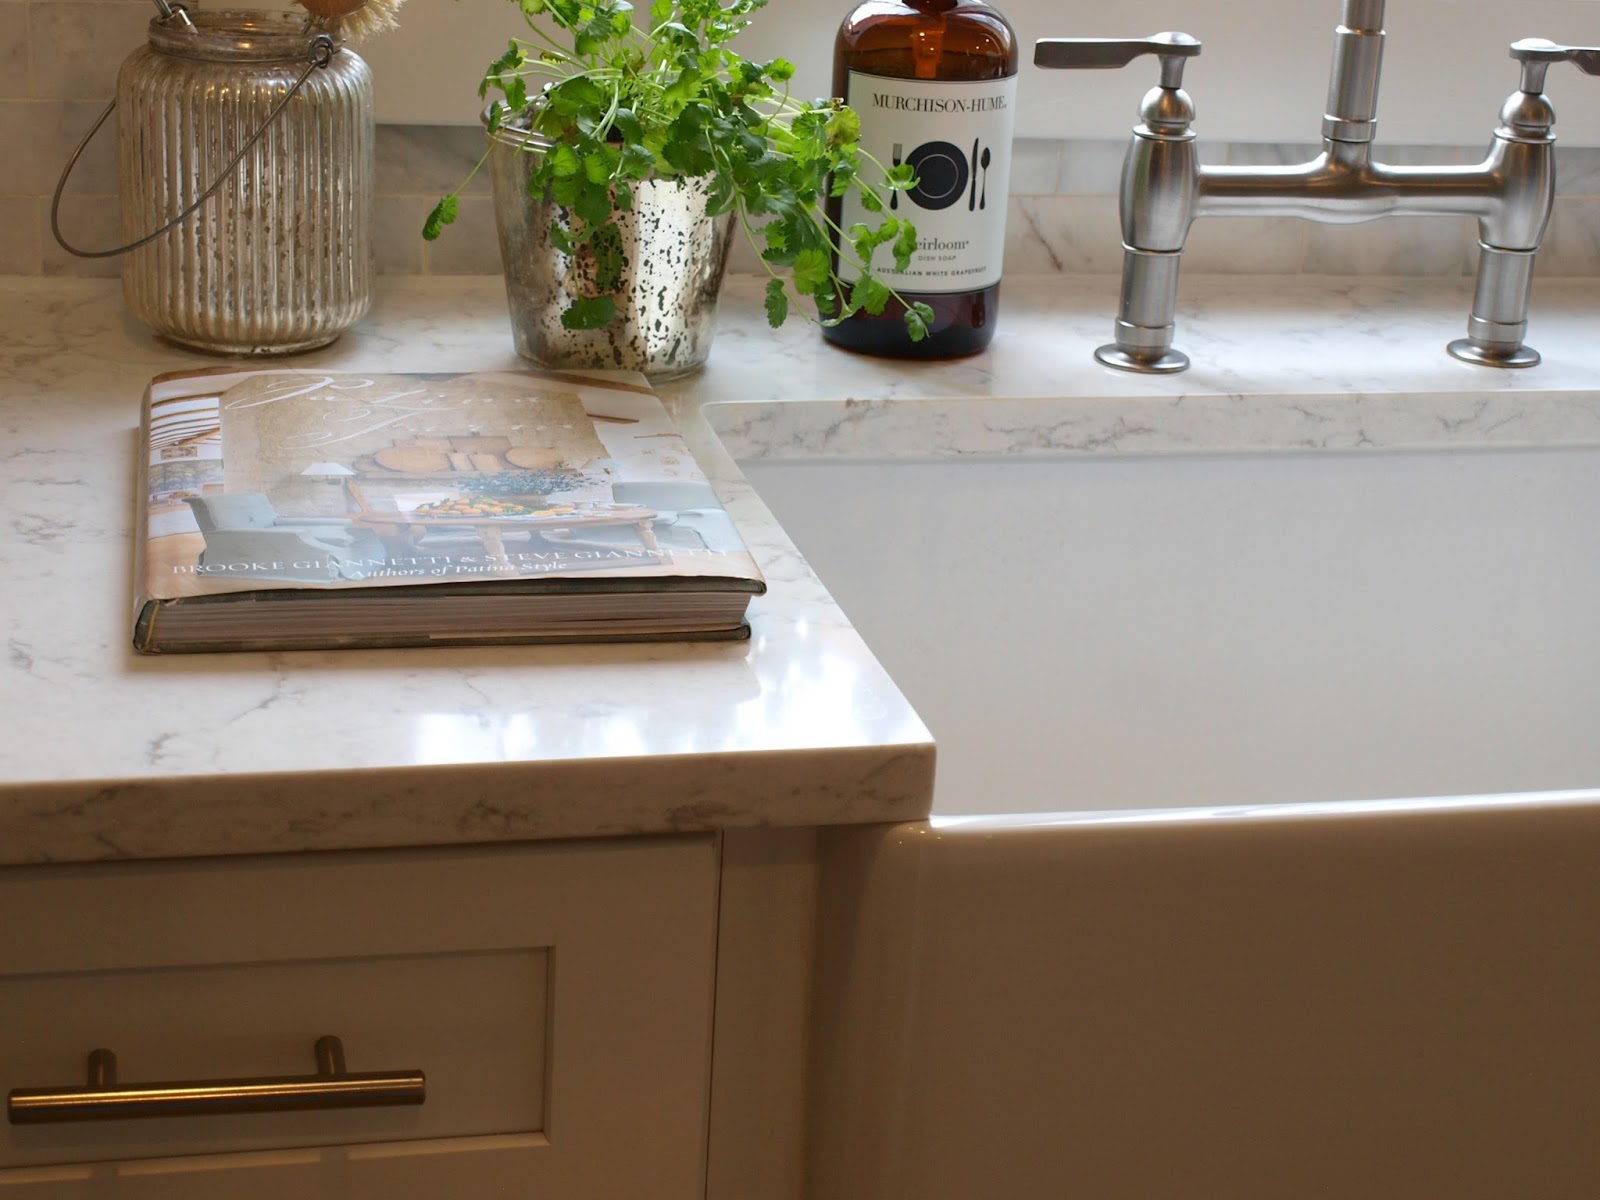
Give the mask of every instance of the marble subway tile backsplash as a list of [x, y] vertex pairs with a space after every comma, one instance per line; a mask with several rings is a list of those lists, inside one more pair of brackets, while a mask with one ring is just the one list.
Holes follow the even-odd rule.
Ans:
[[[0, 185], [0, 274], [114, 276], [120, 271], [116, 259], [77, 259], [59, 248], [50, 229], [50, 198], [66, 158], [110, 98], [118, 64], [142, 40], [151, 11], [148, 0], [0, 0]], [[1284, 218], [1205, 220], [1195, 223], [1184, 264], [1192, 272], [1263, 274], [1323, 273], [1403, 275], [1470, 274], [1476, 266], [1475, 225], [1469, 220], [1396, 218], [1354, 226], [1332, 226]], [[482, 151], [482, 133], [473, 127], [389, 126], [377, 130], [376, 241], [380, 272], [397, 275], [479, 275], [500, 272], [488, 178], [476, 175], [462, 193], [458, 221], [436, 242], [424, 243], [419, 230], [433, 203], [469, 173]], [[1124, 148], [1122, 141], [1023, 139], [1015, 146], [1006, 250], [1008, 272], [1116, 273], [1122, 263], [1116, 197]], [[1557, 206], [1538, 268], [1540, 275], [1600, 276], [1600, 149], [1559, 146]], [[79, 163], [62, 203], [61, 224], [69, 239], [89, 249], [109, 245], [117, 237], [114, 121], [99, 136]], [[1311, 157], [1315, 148], [1305, 145], [1204, 143], [1204, 162], [1291, 163]], [[1379, 158], [1395, 163], [1476, 162], [1482, 147], [1379, 147]], [[732, 270], [760, 270], [753, 249], [736, 238]]]
[[[1471, 274], [1476, 264], [1476, 224], [1470, 220], [1393, 218], [1356, 225], [1330, 225], [1287, 218], [1216, 218], [1195, 222], [1184, 265], [1196, 273], [1414, 275]], [[420, 238], [422, 222], [436, 200], [470, 173], [482, 149], [482, 135], [473, 127], [381, 126], [377, 136], [376, 242], [381, 273], [408, 275], [494, 275], [500, 268], [488, 179], [480, 172], [462, 192], [458, 222], [433, 244]], [[1008, 270], [1020, 272], [1116, 273], [1121, 261], [1116, 195], [1123, 154], [1122, 142], [1026, 139], [1016, 145], [1006, 249]], [[0, 185], [0, 273], [116, 275], [115, 260], [77, 260], [59, 249], [49, 231], [49, 202], [61, 165], [101, 107], [74, 97], [0, 99], [0, 153], [15, 165]], [[1538, 268], [1541, 275], [1600, 276], [1600, 149], [1559, 147], [1557, 206]], [[108, 128], [79, 165], [62, 207], [62, 226], [81, 245], [96, 246], [116, 236], [114, 137]], [[1206, 161], [1259, 164], [1300, 162], [1314, 152], [1308, 145], [1227, 144], [1201, 152]], [[1469, 147], [1381, 147], [1379, 157], [1396, 163], [1471, 162], [1479, 155]], [[736, 240], [732, 270], [755, 271], [761, 267], [743, 239]]]

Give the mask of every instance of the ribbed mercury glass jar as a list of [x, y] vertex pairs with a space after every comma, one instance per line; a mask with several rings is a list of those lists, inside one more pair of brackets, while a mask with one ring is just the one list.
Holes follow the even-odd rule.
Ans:
[[[374, 167], [373, 89], [370, 70], [359, 56], [342, 48], [309, 77], [220, 189], [173, 230], [123, 257], [123, 292], [132, 315], [175, 343], [220, 354], [278, 354], [324, 346], [357, 322], [371, 305], [374, 272], [371, 234]], [[120, 213], [123, 238], [134, 240], [165, 224], [207, 189], [294, 86], [309, 64], [312, 42], [302, 12], [196, 10], [193, 28], [152, 19], [148, 42], [123, 63], [118, 80]]]

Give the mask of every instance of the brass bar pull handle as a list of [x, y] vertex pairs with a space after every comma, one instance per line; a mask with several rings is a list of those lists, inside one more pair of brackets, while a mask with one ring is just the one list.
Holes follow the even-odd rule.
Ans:
[[314, 1044], [318, 1071], [315, 1075], [136, 1083], [117, 1083], [115, 1055], [109, 1049], [96, 1049], [89, 1055], [87, 1086], [12, 1089], [7, 1096], [7, 1116], [12, 1125], [151, 1117], [233, 1114], [423, 1104], [426, 1096], [425, 1075], [419, 1070], [353, 1073], [346, 1071], [342, 1043], [338, 1037], [324, 1036]]

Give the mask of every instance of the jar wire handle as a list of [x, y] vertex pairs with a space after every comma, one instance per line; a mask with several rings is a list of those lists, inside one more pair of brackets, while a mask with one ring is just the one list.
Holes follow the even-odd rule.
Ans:
[[188, 14], [185, 6], [180, 3], [173, 3], [168, 0], [154, 0], [155, 5], [160, 13], [160, 20], [164, 23], [172, 21], [175, 17], [180, 27], [191, 31], [195, 29], [194, 23]]
[[[114, 248], [101, 250], [85, 250], [71, 245], [62, 234], [59, 222], [60, 200], [71, 173], [86, 148], [116, 107], [117, 100], [113, 98], [78, 144], [67, 161], [53, 193], [50, 213], [52, 235], [62, 248], [76, 257], [91, 259], [114, 257], [143, 247], [172, 230], [194, 213], [217, 192], [316, 70], [328, 67], [338, 50], [333, 38], [324, 32], [313, 37], [308, 48], [307, 66], [260, 126], [205, 191], [191, 204], [156, 230], [136, 240]], [[182, 12], [181, 5], [170, 5], [175, 11]]]

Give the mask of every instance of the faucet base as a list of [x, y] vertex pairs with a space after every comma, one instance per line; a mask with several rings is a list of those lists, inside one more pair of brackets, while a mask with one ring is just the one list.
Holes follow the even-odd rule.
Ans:
[[1188, 356], [1176, 350], [1166, 349], [1153, 356], [1136, 354], [1116, 343], [1109, 343], [1098, 348], [1094, 354], [1095, 359], [1106, 366], [1129, 372], [1162, 374], [1177, 373], [1189, 367], [1190, 363]]
[[1452, 340], [1446, 348], [1450, 355], [1461, 361], [1473, 364], [1503, 368], [1523, 368], [1537, 365], [1542, 360], [1539, 352], [1525, 345], [1519, 345], [1507, 351], [1496, 350], [1484, 347], [1470, 338]]

